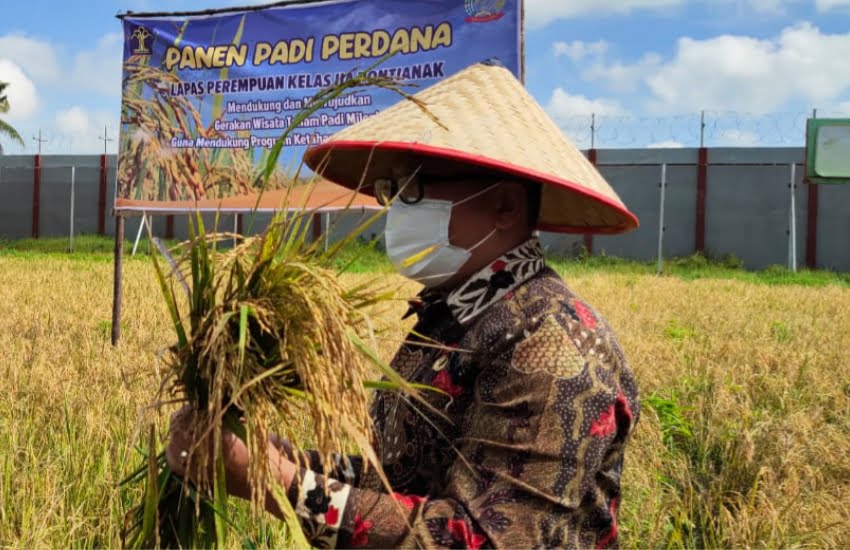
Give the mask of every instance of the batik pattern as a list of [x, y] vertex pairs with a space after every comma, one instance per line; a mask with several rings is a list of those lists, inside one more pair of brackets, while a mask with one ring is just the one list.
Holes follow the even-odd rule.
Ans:
[[371, 409], [376, 425], [376, 449], [394, 491], [388, 492], [375, 474], [362, 474], [362, 461], [355, 457], [345, 463], [350, 485], [335, 480], [343, 472], [330, 472], [327, 500], [316, 492], [325, 488], [322, 475], [303, 474], [289, 493], [309, 532], [316, 532], [318, 544], [357, 548], [488, 548], [617, 547], [617, 515], [624, 450], [639, 416], [637, 386], [620, 347], [606, 322], [544, 264], [538, 241], [533, 239], [485, 268], [451, 295], [427, 291], [411, 304], [418, 321], [408, 341], [399, 351], [392, 364], [409, 380], [443, 390], [424, 394], [437, 414], [390, 391], [379, 392]]

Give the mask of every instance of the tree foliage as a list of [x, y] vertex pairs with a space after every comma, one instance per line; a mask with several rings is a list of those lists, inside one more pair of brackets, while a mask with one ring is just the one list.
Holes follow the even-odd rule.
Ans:
[[[19, 143], [23, 148], [24, 142], [19, 133], [8, 123], [0, 118], [0, 137], [6, 136]], [[5, 90], [10, 84], [5, 82], [0, 82], [0, 115], [8, 113], [10, 108], [10, 104]], [[2, 145], [0, 145], [0, 153], [2, 153]]]

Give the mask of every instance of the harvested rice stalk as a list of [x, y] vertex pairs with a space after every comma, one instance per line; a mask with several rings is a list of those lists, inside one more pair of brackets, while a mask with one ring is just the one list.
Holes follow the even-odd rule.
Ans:
[[[186, 402], [197, 411], [198, 441], [214, 441], [213, 448], [197, 444], [189, 451], [187, 471], [196, 467], [201, 474], [196, 486], [186, 485], [169, 471], [163, 454], [157, 455], [153, 432], [149, 435], [147, 463], [126, 481], [146, 483], [145, 500], [126, 516], [125, 547], [209, 547], [224, 543], [228, 526], [226, 488], [220, 446], [223, 425], [246, 442], [250, 455], [249, 474], [254, 512], [262, 511], [264, 497], [270, 488], [285, 513], [297, 545], [306, 545], [297, 519], [280, 487], [271, 486], [266, 457], [271, 426], [291, 426], [294, 420], [307, 415], [315, 433], [315, 447], [330, 470], [332, 453], [344, 451], [349, 441], [383, 476], [371, 445], [372, 428], [367, 405], [368, 374], [376, 365], [394, 386], [417, 395], [373, 350], [374, 336], [368, 310], [394, 295], [374, 283], [345, 289], [339, 282], [339, 271], [334, 267], [338, 254], [381, 214], [377, 214], [328, 251], [318, 242], [309, 240], [311, 213], [303, 208], [294, 215], [278, 214], [261, 237], [245, 238], [230, 253], [217, 251], [217, 243], [235, 236], [215, 233], [207, 234], [199, 214], [190, 240], [170, 253], [161, 254], [170, 265], [167, 271], [154, 254], [154, 264], [178, 339], [164, 358], [165, 375], [159, 402]], [[376, 85], [403, 93], [391, 80], [365, 76], [372, 67], [356, 78], [320, 93], [308, 110], [298, 115], [278, 143], [301, 121], [327, 101], [351, 89]], [[265, 173], [266, 181], [272, 174], [280, 152], [279, 146], [271, 151]]]

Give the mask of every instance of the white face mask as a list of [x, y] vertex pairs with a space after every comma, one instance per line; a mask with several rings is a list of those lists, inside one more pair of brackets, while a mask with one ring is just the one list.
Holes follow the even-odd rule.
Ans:
[[386, 249], [390, 260], [394, 267], [401, 275], [421, 283], [429, 288], [438, 286], [448, 280], [457, 273], [469, 259], [472, 252], [496, 233], [495, 228], [473, 247], [466, 249], [450, 244], [449, 226], [453, 207], [462, 204], [479, 196], [498, 186], [501, 182], [489, 187], [457, 203], [442, 200], [424, 199], [410, 206], [397, 199], [389, 206], [385, 231]]

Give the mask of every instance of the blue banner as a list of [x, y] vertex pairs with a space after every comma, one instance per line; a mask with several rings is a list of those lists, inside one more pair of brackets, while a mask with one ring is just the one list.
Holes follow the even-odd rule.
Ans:
[[[287, 4], [248, 10], [204, 14], [135, 14], [122, 16], [125, 37], [120, 155], [116, 208], [137, 208], [250, 195], [256, 193], [271, 146], [317, 93], [373, 66], [372, 75], [391, 77], [415, 86], [404, 89], [411, 94], [482, 60], [497, 60], [519, 77], [521, 73], [521, 0], [337, 0]], [[338, 97], [304, 120], [288, 138], [271, 186], [282, 186], [295, 172], [305, 148], [322, 142], [343, 127], [352, 125], [399, 101], [399, 94], [384, 89], [371, 88]], [[380, 65], [374, 65], [394, 51], [394, 55]]]

